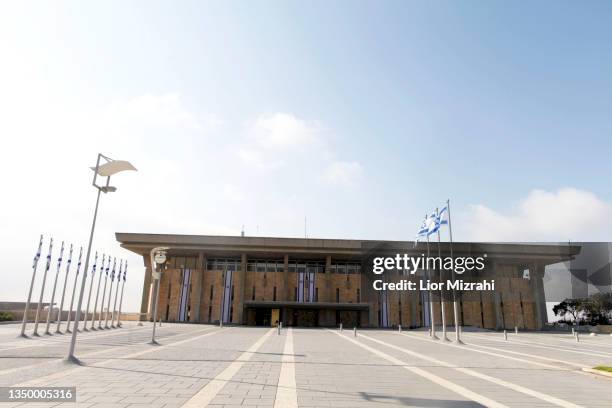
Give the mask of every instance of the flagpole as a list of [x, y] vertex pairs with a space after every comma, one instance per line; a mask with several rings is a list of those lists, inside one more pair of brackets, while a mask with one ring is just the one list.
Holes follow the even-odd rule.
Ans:
[[68, 312], [67, 324], [66, 333], [70, 333], [72, 332], [70, 328], [71, 319], [73, 306], [77, 283], [81, 265], [83, 248], [81, 246], [80, 248], [79, 257], [78, 259], [75, 279], [74, 282], [72, 294], [69, 311]]
[[89, 310], [91, 297], [93, 286], [95, 274], [97, 266], [98, 257], [98, 253], [97, 251], [95, 252], [94, 263], [92, 269], [90, 282], [90, 286], [89, 290], [88, 297], [85, 314], [84, 315], [84, 320], [83, 329], [84, 331], [88, 331], [87, 327], [87, 323], [89, 318]]
[[[463, 344], [460, 337], [459, 315], [457, 298], [455, 289], [453, 289], [453, 307], [455, 327], [455, 343], [459, 344]], [[455, 280], [454, 262], [453, 251], [452, 228], [451, 219], [450, 200], [447, 198], [448, 223], [449, 229], [450, 251], [450, 256], [452, 260], [453, 269], [452, 272], [452, 277], [453, 283]]]
[[[443, 285], [440, 289], [441, 302], [440, 303], [441, 310], [442, 332], [442, 341], [449, 341], [447, 334], [446, 324], [445, 305]], [[440, 234], [441, 222], [439, 212], [437, 207], [436, 209], [436, 216], [439, 223], [437, 230], [438, 246], [438, 257], [440, 261], [440, 267], [439, 272], [440, 284], [443, 280], [443, 273], [441, 251]]]
[[126, 262], [123, 275], [123, 280], [122, 284], [120, 301], [119, 306], [117, 327], [121, 328], [121, 316], [122, 304], [124, 289], [126, 279], [127, 269], [128, 264], [127, 261]]
[[53, 240], [51, 237], [47, 259], [44, 272], [42, 285], [36, 312], [34, 329], [33, 334], [35, 336], [39, 336], [37, 331], [38, 331], [40, 312], [44, 294], [46, 279], [48, 271], [50, 267], [52, 251], [53, 244]]
[[[100, 268], [99, 279], [97, 287], [96, 295], [94, 303], [94, 308], [92, 313], [91, 324], [91, 326], [90, 324], [92, 330], [97, 330], [95, 327], [96, 313], [99, 296], [99, 292], [101, 284], [101, 280], [104, 269], [105, 264], [106, 256], [107, 255], [103, 254], [102, 262]], [[110, 257], [109, 255], [108, 261], [110, 264]]]
[[116, 258], [114, 258], [113, 267], [111, 273], [111, 284], [109, 290], [109, 294], [106, 311], [105, 316], [105, 320], [104, 329], [108, 329], [109, 328], [108, 323], [109, 312], [111, 299], [112, 295], [112, 290], [114, 281], [114, 277], [116, 268]]
[[50, 330], [49, 332], [50, 326], [50, 321], [53, 309], [54, 302], [57, 285], [57, 282], [61, 268], [62, 261], [64, 249], [64, 241], [62, 241], [60, 253], [57, 263], [57, 268], [53, 286], [52, 295], [47, 315], [46, 324], [45, 335], [51, 335]]
[[[104, 303], [108, 278], [108, 272], [110, 265], [110, 255], [109, 257], [109, 261], [105, 270], [105, 280], [103, 292], [103, 295], [100, 307], [101, 307], [99, 315], [98, 328], [99, 330], [103, 329], [102, 326], [102, 316], [104, 307]], [[116, 259], [114, 258], [113, 262], [116, 262]]]
[[118, 278], [118, 282], [116, 287], [116, 291], [113, 306], [113, 311], [111, 317], [111, 328], [115, 328], [115, 324], [114, 324], [116, 313], [117, 300], [119, 289], [119, 285], [121, 277], [121, 275], [123, 267], [123, 260], [121, 260], [120, 265], [119, 272], [117, 276]]
[[37, 251], [35, 255], [32, 268], [33, 270], [32, 278], [24, 311], [20, 336], [23, 337], [28, 337], [25, 335], [25, 331], [27, 323], [27, 317], [30, 305], [37, 268], [38, 262], [40, 258], [43, 241], [43, 235], [41, 234]]
[[61, 334], [60, 327], [61, 325], [63, 308], [65, 297], [65, 293], [68, 280], [69, 276], [69, 271], [71, 264], [72, 260], [73, 248], [73, 244], [70, 245], [69, 256], [67, 262], [65, 277], [62, 293], [60, 304], [58, 312], [57, 325], [55, 333]]
[[[435, 332], [435, 319], [434, 314], [433, 299], [432, 292], [428, 285], [429, 306], [430, 310], [430, 322], [431, 328], [430, 337], [437, 340], [438, 338]], [[427, 259], [429, 259], [430, 255], [429, 234], [427, 234]], [[430, 272], [426, 261], [426, 267], [428, 279], [431, 284], [431, 272]]]

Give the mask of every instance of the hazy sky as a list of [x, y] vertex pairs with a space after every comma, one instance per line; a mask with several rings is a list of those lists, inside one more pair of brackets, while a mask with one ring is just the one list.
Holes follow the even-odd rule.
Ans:
[[143, 261], [117, 246], [114, 231], [238, 235], [244, 223], [247, 235], [303, 236], [305, 215], [310, 237], [386, 239], [412, 239], [423, 216], [450, 197], [457, 240], [611, 240], [612, 236], [612, 24], [612, 5], [608, 2], [541, 1], [533, 4], [500, 2], [233, 1], [229, 2], [0, 2], [0, 136], [2, 140], [0, 222], [2, 257], [0, 300], [25, 300], [38, 234], [85, 246], [95, 198], [90, 169], [99, 151], [114, 158], [131, 160], [140, 171], [118, 175], [113, 182], [119, 190], [102, 198], [94, 248], [129, 260], [127, 310], [136, 310], [142, 289]]

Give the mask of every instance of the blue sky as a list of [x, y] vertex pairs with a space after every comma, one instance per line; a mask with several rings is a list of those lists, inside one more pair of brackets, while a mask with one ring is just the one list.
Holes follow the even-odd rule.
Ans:
[[[27, 269], [39, 233], [84, 245], [94, 197], [87, 170], [98, 151], [133, 161], [140, 172], [117, 177], [118, 193], [103, 200], [96, 246], [131, 260], [140, 285], [142, 262], [116, 247], [112, 232], [238, 233], [244, 223], [247, 235], [303, 236], [304, 215], [308, 217], [309, 236], [384, 239], [411, 239], [424, 214], [451, 197], [458, 240], [609, 240], [612, 215], [611, 158], [612, 138], [612, 5], [608, 2], [541, 2], [533, 3], [483, 2], [301, 2], [66, 2], [42, 3], [3, 2], [0, 6], [0, 133], [5, 143], [5, 191], [15, 191], [2, 205], [2, 247], [13, 251], [11, 270]], [[20, 299], [26, 283], [18, 282], [0, 291], [0, 298]], [[140, 289], [135, 286], [130, 297], [136, 302]]]

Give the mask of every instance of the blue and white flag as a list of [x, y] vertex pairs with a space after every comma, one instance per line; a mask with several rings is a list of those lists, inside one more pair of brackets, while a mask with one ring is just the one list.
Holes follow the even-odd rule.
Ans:
[[[119, 282], [121, 277], [123, 266], [123, 260], [120, 260], [120, 264], [117, 276], [118, 283]], [[114, 279], [114, 273], [112, 279], [113, 281]]]
[[431, 214], [426, 220], [427, 233], [427, 237], [435, 233], [439, 230], [438, 218], [436, 214]]
[[[104, 270], [106, 258], [106, 256], [107, 255], [103, 254], [102, 261], [100, 267], [100, 273], [101, 275]], [[102, 277], [98, 278], [101, 279], [101, 278]]]
[[437, 221], [440, 226], [443, 225], [447, 225], [448, 223], [448, 206], [445, 206], [440, 210], [438, 214]]
[[78, 258], [76, 274], [77, 276], [79, 275], [82, 262], [82, 257], [83, 249], [84, 248], [80, 247], [79, 258]]
[[114, 281], [116, 266], [116, 258], [114, 258], [113, 263], [113, 265], [111, 273], [111, 281]]
[[95, 275], [97, 263], [98, 258], [98, 254], [96, 250], [94, 261], [94, 263], [92, 269], [92, 278]]
[[107, 265], [105, 271], [105, 276], [108, 277], [110, 266], [110, 256], [109, 256]]
[[70, 245], [69, 257], [67, 261], [67, 271], [69, 270], [72, 260], [73, 248], [73, 244]]
[[57, 260], [57, 271], [59, 271], [60, 270], [63, 258], [64, 248], [64, 241], [62, 241], [60, 252], [59, 256]]
[[41, 235], [40, 238], [39, 245], [33, 261], [33, 268], [35, 269], [40, 258], [41, 254], [42, 247], [43, 241], [43, 235]]
[[123, 279], [124, 283], [126, 281], [127, 267], [128, 264], [126, 260], [125, 267], [123, 273]]
[[415, 241], [414, 246], [416, 246], [420, 238], [425, 237], [427, 234], [428, 229], [427, 228], [427, 223], [426, 223], [428, 218], [427, 215], [426, 215], [420, 227], [419, 228], [415, 237]]

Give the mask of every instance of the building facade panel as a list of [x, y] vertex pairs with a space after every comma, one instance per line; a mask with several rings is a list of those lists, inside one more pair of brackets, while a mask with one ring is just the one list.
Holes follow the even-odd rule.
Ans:
[[[141, 309], [150, 318], [154, 295], [149, 262], [151, 248], [162, 245], [169, 247], [168, 258], [160, 283], [158, 315], [164, 321], [187, 321], [195, 323], [217, 323], [225, 316], [225, 324], [273, 325], [280, 321], [287, 325], [312, 326], [335, 326], [341, 323], [346, 326], [383, 327], [422, 327], [428, 325], [429, 304], [421, 291], [375, 291], [372, 286], [373, 281], [381, 278], [388, 282], [398, 282], [403, 279], [414, 280], [418, 277], [401, 271], [389, 271], [382, 275], [374, 275], [371, 270], [371, 257], [379, 247], [390, 253], [411, 253], [418, 256], [422, 249], [413, 249], [412, 243], [387, 241], [323, 240], [276, 238], [196, 236], [140, 234], [116, 234], [123, 246], [142, 255], [146, 268]], [[478, 276], [455, 276], [466, 281], [496, 280], [496, 292], [457, 293], [459, 324], [490, 329], [539, 328], [545, 323], [546, 315], [542, 278], [545, 266], [569, 258], [571, 251], [560, 251], [552, 246], [497, 244], [484, 245], [459, 243], [454, 246], [455, 254], [472, 254], [486, 251], [490, 254], [490, 266]], [[444, 305], [446, 325], [454, 325], [454, 310], [450, 295], [446, 293]], [[436, 325], [441, 324], [441, 309], [440, 296], [435, 296], [433, 306]], [[434, 273], [431, 280], [439, 282], [440, 276]], [[449, 251], [444, 243], [441, 250], [443, 255]]]

